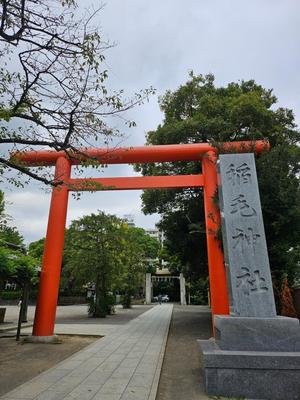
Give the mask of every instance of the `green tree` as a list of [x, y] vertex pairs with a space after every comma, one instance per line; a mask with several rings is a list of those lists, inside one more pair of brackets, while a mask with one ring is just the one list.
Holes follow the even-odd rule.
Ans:
[[38, 260], [39, 260], [40, 264], [42, 263], [42, 259], [44, 250], [45, 238], [43, 238], [33, 242], [32, 241], [29, 245], [28, 252], [29, 255]]
[[67, 285], [68, 290], [73, 290], [89, 283], [95, 283], [96, 297], [95, 308], [93, 312], [93, 316], [104, 316], [109, 312], [113, 300], [112, 295], [117, 291], [122, 294], [122, 303], [124, 307], [131, 307], [132, 296], [139, 294], [140, 290], [144, 283], [145, 273], [150, 259], [157, 259], [160, 245], [156, 239], [148, 236], [143, 228], [130, 227], [122, 220], [114, 216], [101, 212], [83, 218], [77, 221], [73, 221], [66, 233], [66, 238], [62, 272], [62, 280], [61, 287]]
[[[297, 246], [300, 238], [300, 204], [299, 175], [300, 155], [299, 146], [299, 131], [296, 126], [292, 110], [280, 107], [276, 108], [277, 99], [271, 90], [263, 88], [252, 80], [229, 84], [224, 87], [215, 87], [214, 75], [201, 76], [190, 73], [189, 80], [173, 92], [169, 91], [160, 99], [160, 107], [164, 114], [164, 122], [154, 131], [147, 132], [147, 144], [198, 143], [207, 141], [216, 145], [222, 142], [227, 141], [269, 139], [271, 146], [270, 152], [262, 155], [257, 161], [257, 168], [271, 267], [273, 271], [288, 271], [291, 280], [294, 276], [297, 263], [295, 259]], [[169, 253], [178, 256], [187, 276], [195, 278], [207, 274], [206, 263], [206, 246], [202, 189], [184, 189], [182, 190], [158, 190], [144, 191], [142, 197], [145, 214], [157, 212], [162, 216], [160, 224], [166, 236], [166, 246]], [[139, 165], [135, 167], [145, 175], [167, 175], [201, 173], [201, 164], [194, 162], [179, 162], [177, 163], [158, 163]]]
[[[99, 140], [106, 144], [119, 133], [107, 124], [107, 117], [112, 117], [142, 102], [153, 92], [152, 88], [138, 92], [130, 99], [123, 98], [123, 91], [109, 91], [106, 82], [108, 75], [104, 52], [112, 46], [103, 39], [99, 28], [92, 25], [94, 16], [102, 9], [79, 11], [75, 0], [55, 0], [50, 3], [45, 0], [38, 1], [32, 0], [2, 0], [0, 6], [0, 122], [0, 142], [1, 146], [0, 161], [0, 177], [18, 185], [21, 181], [13, 174], [6, 174], [10, 169], [48, 184], [54, 184], [52, 174], [44, 168], [37, 170], [30, 170], [10, 156], [9, 150], [34, 150], [42, 147], [58, 151], [61, 150], [76, 156], [78, 149], [89, 146]], [[130, 126], [134, 123], [125, 119], [126, 123]]]
[[138, 227], [130, 227], [128, 228], [129, 236], [137, 248], [141, 249], [141, 250], [143, 254], [143, 258], [152, 259], [154, 259], [158, 257], [158, 253], [160, 248], [160, 242], [155, 238], [148, 235], [146, 231], [142, 228]]
[[4, 224], [0, 229], [0, 246], [2, 242], [3, 246], [7, 245], [11, 245], [10, 244], [20, 248], [24, 253], [25, 249], [25, 246], [23, 240], [23, 238], [18, 231], [16, 227], [14, 227]]
[[4, 215], [5, 204], [4, 199], [4, 194], [1, 190], [0, 193], [0, 214], [1, 222]]
[[[21, 287], [28, 286], [32, 279], [37, 273], [38, 259], [26, 254], [25, 246], [22, 237], [16, 228], [8, 225], [6, 220], [5, 220], [0, 226], [0, 281], [11, 280], [17, 283]], [[0, 190], [0, 220], [2, 215], [5, 215], [5, 205], [3, 193]]]
[[37, 276], [37, 260], [31, 256], [23, 254], [19, 251], [14, 251], [9, 253], [9, 265], [10, 269], [9, 278], [10, 279], [16, 282], [19, 286], [23, 287], [25, 283], [30, 283], [33, 277]]
[[11, 273], [11, 268], [9, 260], [10, 258], [11, 252], [7, 249], [3, 247], [0, 246], [0, 288], [2, 288], [3, 284], [4, 281], [8, 279]]
[[72, 222], [67, 233], [65, 252], [66, 263], [65, 267], [68, 271], [71, 279], [82, 285], [89, 283], [95, 283], [95, 306], [92, 313], [94, 317], [105, 317], [110, 311], [113, 303], [111, 294], [118, 283], [118, 276], [120, 276], [121, 264], [120, 254], [123, 246], [122, 241], [122, 229], [123, 221], [112, 215], [107, 215], [99, 210], [99, 213], [86, 216]]
[[125, 308], [130, 308], [132, 296], [136, 295], [139, 290], [143, 286], [146, 272], [150, 262], [157, 258], [158, 256], [160, 245], [157, 239], [151, 237], [146, 233], [144, 229], [136, 227], [125, 227], [125, 229], [123, 229], [124, 241], [123, 249], [121, 253], [122, 265], [121, 289], [123, 293], [122, 303]]

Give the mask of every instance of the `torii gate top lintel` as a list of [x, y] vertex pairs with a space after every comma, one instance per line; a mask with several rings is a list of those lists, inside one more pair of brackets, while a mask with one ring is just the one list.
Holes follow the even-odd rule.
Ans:
[[[62, 151], [36, 151], [16, 152], [13, 156], [23, 163], [29, 166], [48, 166], [55, 165], [58, 158], [63, 157], [69, 159], [72, 165], [76, 165], [81, 164], [91, 159], [103, 164], [121, 164], [182, 161], [197, 161], [202, 158], [205, 153], [212, 151], [219, 154], [219, 148], [209, 143], [196, 143], [192, 144], [155, 145], [138, 147], [116, 148], [83, 148], [73, 155], [71, 151], [66, 152]], [[259, 154], [264, 150], [269, 150], [269, 142], [264, 140], [257, 141], [229, 142], [223, 142], [220, 146], [224, 152], [252, 152]]]

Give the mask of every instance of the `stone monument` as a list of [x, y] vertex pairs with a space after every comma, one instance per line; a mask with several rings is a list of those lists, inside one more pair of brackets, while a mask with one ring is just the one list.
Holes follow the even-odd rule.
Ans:
[[276, 312], [262, 214], [256, 172], [254, 154], [232, 154], [220, 155], [218, 165], [219, 194], [225, 263], [230, 303], [230, 316], [218, 315], [214, 317], [215, 338], [206, 341], [199, 340], [203, 364], [206, 389], [209, 395], [215, 395], [277, 400], [300, 399], [300, 328], [298, 319], [276, 316]]

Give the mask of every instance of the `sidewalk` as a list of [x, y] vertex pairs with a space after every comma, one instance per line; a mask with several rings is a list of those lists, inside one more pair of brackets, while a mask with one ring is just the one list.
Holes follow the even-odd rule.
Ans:
[[[87, 311], [87, 305], [71, 305], [69, 306], [58, 306], [57, 308], [55, 328], [55, 334], [85, 335], [90, 336], [106, 336], [114, 332], [116, 328], [116, 325], [123, 325], [127, 323], [152, 307], [148, 305], [143, 305], [133, 306], [133, 308], [124, 310], [120, 305], [116, 306], [116, 314], [107, 316], [106, 318], [88, 318]], [[13, 335], [16, 333], [19, 309], [17, 306], [6, 306], [7, 310], [4, 324], [0, 324], [0, 338], [3, 334], [5, 336], [9, 334]], [[21, 330], [21, 334], [30, 335], [32, 331], [33, 322], [35, 310], [35, 306], [28, 306], [28, 322], [22, 324]]]
[[156, 306], [142, 314], [125, 325], [114, 325], [114, 332], [110, 332], [106, 337], [99, 340], [47, 371], [3, 396], [1, 400], [31, 399], [38, 400], [72, 400], [76, 399], [85, 400], [155, 400], [172, 311], [173, 306], [168, 304]]

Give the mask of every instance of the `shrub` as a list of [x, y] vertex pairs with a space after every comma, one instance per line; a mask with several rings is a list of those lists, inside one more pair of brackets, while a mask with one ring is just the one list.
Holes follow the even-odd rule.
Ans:
[[124, 309], [128, 309], [131, 308], [132, 301], [131, 296], [131, 295], [127, 293], [127, 294], [122, 295], [121, 298], [121, 303]]
[[21, 298], [21, 291], [2, 291], [1, 293], [0, 291], [0, 296], [2, 300], [16, 300]]
[[198, 305], [207, 305], [208, 301], [208, 278], [199, 278], [199, 279], [193, 282], [191, 282], [190, 290], [190, 294], [191, 304]]

